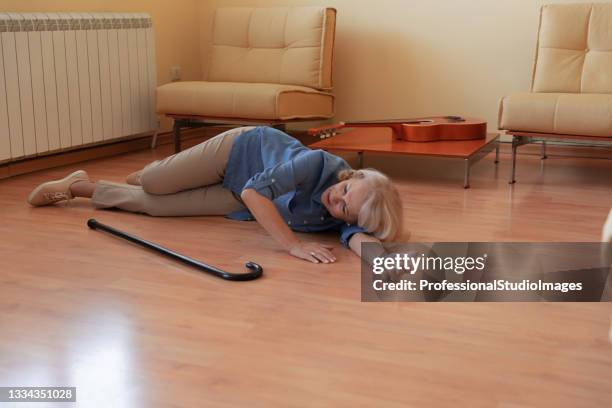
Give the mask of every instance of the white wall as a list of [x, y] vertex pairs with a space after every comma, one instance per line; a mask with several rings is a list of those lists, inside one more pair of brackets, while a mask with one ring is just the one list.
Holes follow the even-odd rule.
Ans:
[[326, 4], [338, 9], [334, 67], [335, 93], [337, 97], [337, 120], [358, 120], [444, 114], [470, 115], [485, 118], [491, 130], [496, 128], [498, 99], [506, 93], [529, 90], [540, 5], [544, 3], [588, 2], [579, 0], [561, 1], [521, 0], [295, 0], [37, 0], [0, 0], [0, 8], [4, 11], [144, 11], [152, 14], [155, 29], [157, 46], [158, 84], [169, 82], [169, 67], [177, 65], [182, 67], [182, 78], [186, 80], [203, 79], [207, 66], [207, 56], [213, 11], [218, 7], [229, 6], [269, 7], [274, 6]]

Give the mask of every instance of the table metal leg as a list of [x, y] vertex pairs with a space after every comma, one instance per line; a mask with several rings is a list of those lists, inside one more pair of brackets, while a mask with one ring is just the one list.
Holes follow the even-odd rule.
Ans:
[[359, 151], [358, 154], [358, 167], [359, 169], [363, 168], [363, 151]]
[[464, 189], [466, 189], [470, 187], [469, 184], [470, 167], [470, 163], [469, 159], [464, 159]]
[[544, 139], [542, 142], [541, 155], [541, 159], [547, 159], [546, 148], [546, 142]]
[[499, 157], [500, 145], [499, 141], [497, 141], [496, 146], [495, 160], [494, 162], [495, 164], [499, 163]]

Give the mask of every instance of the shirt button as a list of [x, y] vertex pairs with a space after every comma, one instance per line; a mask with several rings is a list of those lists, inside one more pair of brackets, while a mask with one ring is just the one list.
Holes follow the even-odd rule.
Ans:
[[322, 216], [320, 218], [321, 222], [322, 221], [326, 218]]
[[304, 220], [304, 224], [308, 224], [308, 221], [306, 220]]
[[291, 221], [287, 221], [287, 224], [290, 225], [291, 225]]
[[272, 177], [271, 182], [274, 183], [275, 181], [274, 177], [273, 179]]

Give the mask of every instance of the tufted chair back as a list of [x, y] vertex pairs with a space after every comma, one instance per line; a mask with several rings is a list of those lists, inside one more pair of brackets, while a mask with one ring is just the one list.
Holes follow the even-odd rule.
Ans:
[[532, 82], [532, 92], [551, 93], [612, 93], [612, 4], [559, 4], [542, 6], [541, 12], [537, 50]]
[[217, 10], [214, 19], [212, 46], [209, 63], [208, 81], [217, 82], [234, 82], [269, 83], [305, 86], [320, 90], [328, 90], [332, 88], [332, 55], [336, 13], [335, 9], [326, 7], [278, 7], [274, 8], [221, 8]]

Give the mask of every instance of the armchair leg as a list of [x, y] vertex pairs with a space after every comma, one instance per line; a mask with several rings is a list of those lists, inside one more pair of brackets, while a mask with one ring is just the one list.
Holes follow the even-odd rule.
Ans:
[[156, 148], [158, 135], [159, 131], [159, 127], [154, 133], [152, 137], [151, 145], [150, 147], [152, 150]]
[[514, 184], [516, 181], [515, 177], [516, 169], [517, 148], [522, 145], [528, 144], [532, 142], [532, 139], [529, 137], [512, 135], [512, 166], [511, 175], [510, 179], [509, 184]]
[[517, 181], [515, 179], [516, 163], [516, 152], [517, 146], [515, 142], [516, 136], [513, 136], [512, 145], [512, 164], [511, 175], [510, 179], [509, 184], [513, 184]]
[[181, 121], [177, 119], [174, 120], [173, 129], [173, 133], [174, 145], [175, 153], [177, 153], [181, 151], [181, 142], [180, 137]]

